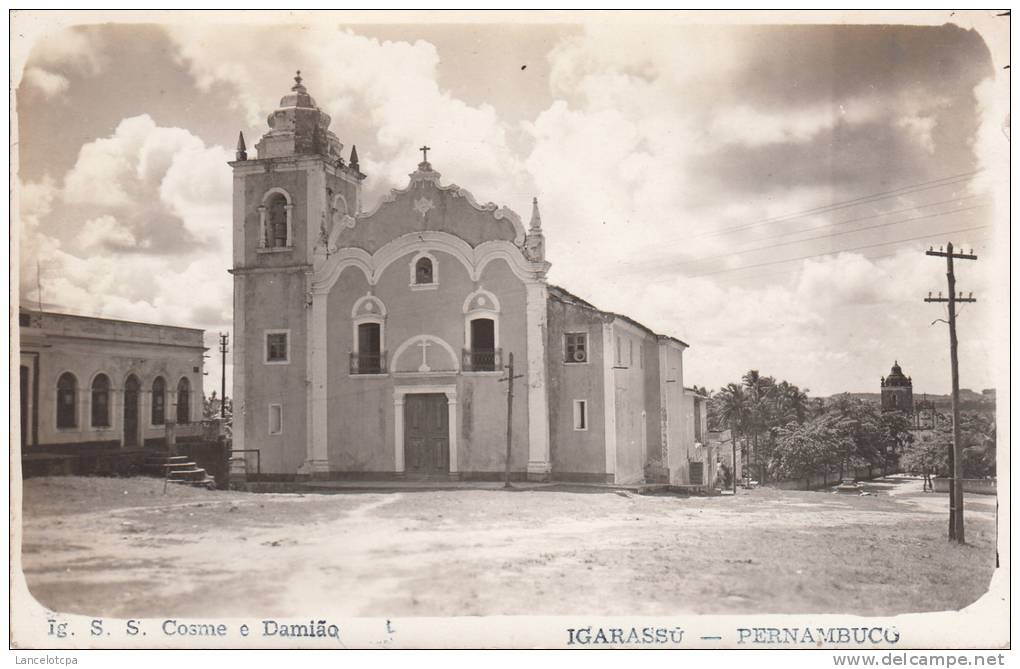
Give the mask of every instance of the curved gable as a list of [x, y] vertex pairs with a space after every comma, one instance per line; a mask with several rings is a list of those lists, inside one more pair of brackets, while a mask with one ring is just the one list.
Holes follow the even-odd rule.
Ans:
[[495, 203], [478, 204], [470, 192], [453, 184], [445, 186], [439, 184], [440, 174], [432, 169], [428, 163], [422, 163], [412, 175], [408, 188], [392, 190], [373, 212], [357, 216], [354, 227], [342, 231], [338, 239], [338, 246], [360, 248], [373, 253], [389, 242], [407, 234], [427, 231], [444, 232], [460, 238], [473, 248], [489, 241], [506, 241], [523, 248], [525, 231], [519, 216], [509, 208], [499, 207]]

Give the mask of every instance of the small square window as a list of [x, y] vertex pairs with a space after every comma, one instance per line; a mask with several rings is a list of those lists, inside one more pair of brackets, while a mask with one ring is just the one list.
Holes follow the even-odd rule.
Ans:
[[266, 334], [266, 352], [265, 356], [266, 362], [284, 363], [289, 361], [288, 340], [288, 336], [286, 332], [270, 332]]
[[282, 434], [282, 404], [269, 404], [269, 434], [274, 435]]
[[587, 404], [586, 400], [574, 400], [573, 405], [573, 422], [575, 431], [586, 431], [588, 428], [588, 423]]
[[565, 355], [564, 362], [569, 363], [582, 363], [587, 362], [588, 358], [587, 345], [587, 333], [565, 333]]

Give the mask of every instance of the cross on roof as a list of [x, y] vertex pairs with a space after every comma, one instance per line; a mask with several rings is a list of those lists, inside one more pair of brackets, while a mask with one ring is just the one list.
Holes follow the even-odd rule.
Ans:
[[432, 149], [426, 145], [422, 147], [421, 146], [419, 150], [423, 152], [423, 162], [427, 162], [427, 152]]

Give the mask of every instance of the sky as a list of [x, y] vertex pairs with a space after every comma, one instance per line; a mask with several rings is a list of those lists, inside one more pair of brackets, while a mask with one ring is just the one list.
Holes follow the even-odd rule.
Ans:
[[979, 389], [1002, 385], [1008, 309], [1008, 33], [991, 12], [910, 14], [911, 25], [892, 15], [852, 15], [855, 24], [837, 24], [838, 15], [816, 17], [809, 25], [776, 11], [756, 16], [770, 25], [710, 24], [706, 15], [570, 15], [543, 14], [434, 16], [432, 23], [388, 14], [115, 15], [102, 18], [16, 15], [14, 36], [18, 289], [21, 304], [66, 312], [204, 328], [208, 347], [206, 394], [221, 385], [216, 333], [231, 330], [232, 280], [230, 276], [231, 160], [239, 130], [253, 148], [297, 69], [345, 147], [358, 147], [368, 210], [391, 188], [404, 187], [425, 143], [442, 179], [529, 217], [532, 196], [540, 201], [551, 283], [687, 342], [685, 384], [718, 388], [753, 368], [821, 394], [875, 391], [895, 359], [914, 380], [915, 392], [949, 392], [949, 357], [945, 307], [922, 302], [928, 291], [946, 291], [945, 261], [923, 253], [952, 241], [979, 255], [979, 261], [957, 261], [958, 288], [979, 296], [959, 316], [961, 386]]

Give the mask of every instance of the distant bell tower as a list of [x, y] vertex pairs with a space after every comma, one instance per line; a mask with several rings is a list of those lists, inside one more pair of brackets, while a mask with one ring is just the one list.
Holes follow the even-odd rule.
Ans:
[[[360, 171], [355, 149], [348, 163], [342, 157], [343, 144], [330, 128], [331, 117], [320, 109], [304, 85], [299, 70], [290, 91], [267, 118], [268, 129], [254, 145], [256, 156], [250, 159], [243, 135], [239, 136], [234, 162], [229, 163], [233, 171], [234, 371], [234, 449], [262, 448], [262, 466], [271, 471], [294, 471], [305, 462], [309, 409], [309, 339], [314, 271], [328, 254], [334, 230], [351, 226], [361, 207], [361, 184], [365, 177]], [[325, 469], [327, 463], [316, 463], [315, 467]], [[267, 463], [266, 455], [279, 461]]]
[[913, 413], [914, 409], [912, 386], [912, 379], [904, 375], [898, 361], [894, 361], [889, 376], [881, 378], [881, 405], [883, 411], [902, 411], [908, 413]]

